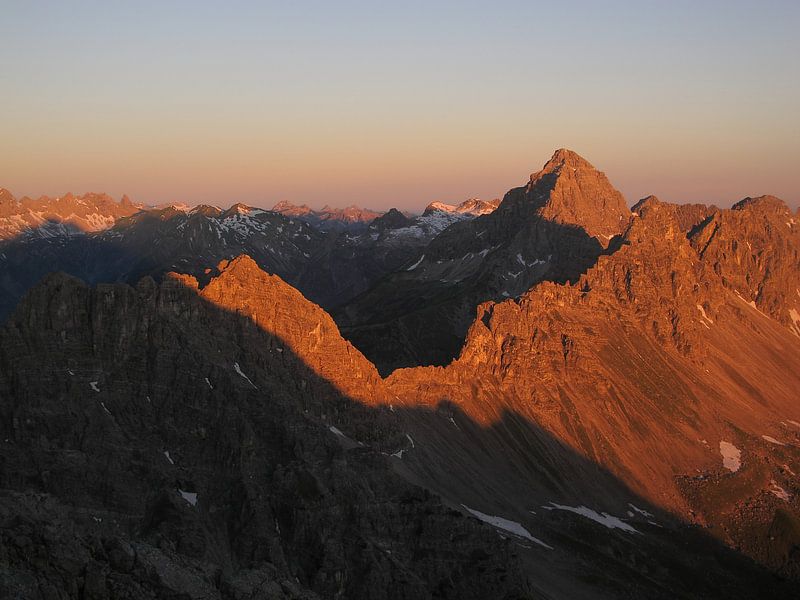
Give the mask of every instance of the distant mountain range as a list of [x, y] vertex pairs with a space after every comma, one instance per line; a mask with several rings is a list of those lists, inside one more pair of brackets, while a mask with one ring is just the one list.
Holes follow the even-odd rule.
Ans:
[[729, 208], [665, 203], [650, 195], [630, 207], [604, 174], [574, 152], [562, 149], [499, 202], [432, 203], [420, 216], [353, 209], [318, 211], [282, 204], [271, 211], [244, 206], [151, 209], [82, 198], [89, 215], [112, 215], [108, 228], [50, 227], [73, 218], [1, 195], [4, 219], [32, 215], [0, 244], [0, 281], [5, 322], [0, 334], [0, 597], [57, 597], [62, 588], [74, 597], [448, 599], [521, 598], [798, 598], [800, 576], [800, 215], [772, 196], [744, 199]]
[[0, 187], [0, 240], [7, 240], [21, 236], [53, 237], [101, 231], [112, 227], [118, 219], [131, 215], [144, 207], [132, 203], [125, 195], [118, 203], [108, 195], [91, 193], [80, 196], [69, 194], [54, 198], [43, 196], [35, 200], [27, 197], [18, 200], [7, 190]]
[[497, 203], [469, 200], [456, 207], [434, 202], [420, 216], [406, 215], [394, 209], [384, 213], [354, 208], [313, 210], [280, 202], [272, 211], [237, 204], [225, 210], [212, 206], [167, 205], [156, 208], [131, 203], [125, 196], [120, 203], [103, 194], [17, 200], [6, 190], [0, 190], [0, 263], [7, 275], [1, 280], [0, 318], [6, 316], [27, 288], [52, 270], [61, 270], [91, 282], [136, 281], [144, 275], [157, 276], [179, 268], [200, 276], [209, 266], [244, 253], [253, 257], [261, 266], [298, 286], [309, 298], [329, 308], [340, 304], [369, 288], [378, 279], [399, 267], [447, 226], [493, 210]]
[[[194, 207], [181, 203], [170, 203], [154, 206], [131, 202], [126, 195], [118, 202], [105, 193], [89, 193], [79, 196], [69, 193], [59, 197], [42, 196], [36, 199], [25, 197], [17, 200], [9, 190], [0, 187], [0, 240], [6, 240], [25, 235], [31, 236], [48, 237], [98, 232], [113, 227], [120, 218], [130, 216], [139, 211], [161, 211], [170, 210], [187, 213], [205, 210], [204, 206]], [[387, 213], [358, 207], [353, 205], [345, 208], [334, 208], [327, 205], [318, 211], [304, 205], [294, 205], [286, 200], [276, 204], [268, 211], [311, 224], [321, 231], [335, 231], [362, 232], [376, 219]], [[440, 202], [432, 202], [425, 209], [422, 216], [439, 215], [443, 223], [489, 213], [497, 207], [499, 200], [488, 202], [477, 199], [469, 199], [456, 206]], [[230, 209], [237, 207], [257, 211], [265, 210], [238, 204]], [[417, 216], [405, 211], [403, 215], [412, 220]], [[449, 218], [442, 216], [447, 214], [454, 215]]]
[[305, 221], [315, 225], [322, 230], [352, 231], [362, 229], [383, 213], [357, 207], [353, 205], [342, 209], [325, 206], [320, 210], [314, 210], [305, 205], [298, 206], [286, 201], [278, 202], [271, 210], [274, 212]]

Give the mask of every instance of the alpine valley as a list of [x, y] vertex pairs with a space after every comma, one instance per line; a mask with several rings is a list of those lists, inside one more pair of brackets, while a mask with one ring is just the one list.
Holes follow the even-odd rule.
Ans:
[[20, 199], [0, 191], [0, 599], [386, 599], [799, 598], [800, 594], [800, 215], [776, 197], [745, 198], [729, 207], [666, 204], [652, 195], [630, 206], [603, 173], [572, 151], [563, 149], [500, 201], [431, 202], [422, 214], [277, 204], [272, 210], [247, 206], [147, 206], [98, 194]]

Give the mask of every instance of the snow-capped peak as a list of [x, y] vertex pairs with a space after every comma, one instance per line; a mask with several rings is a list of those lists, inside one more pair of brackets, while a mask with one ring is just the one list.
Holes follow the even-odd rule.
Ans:
[[429, 204], [422, 215], [429, 215], [435, 213], [454, 213], [472, 216], [477, 216], [491, 213], [496, 209], [499, 204], [499, 200], [495, 200], [488, 202], [475, 198], [471, 198], [457, 205], [453, 205], [442, 202], [435, 201]]

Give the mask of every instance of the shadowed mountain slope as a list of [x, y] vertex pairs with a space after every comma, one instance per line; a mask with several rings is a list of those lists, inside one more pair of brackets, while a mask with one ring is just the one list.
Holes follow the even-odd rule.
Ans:
[[431, 364], [444, 365], [457, 355], [478, 303], [518, 296], [540, 281], [573, 281], [592, 265], [614, 235], [622, 232], [631, 215], [621, 194], [611, 186], [606, 177], [580, 156], [568, 150], [558, 150], [540, 171], [531, 175], [528, 185], [510, 190], [494, 212], [451, 226], [433, 240], [409, 266], [381, 280], [371, 289], [335, 311], [334, 315], [344, 334], [385, 373], [399, 367]]
[[[347, 352], [348, 344], [310, 309], [304, 321], [290, 318], [311, 306], [286, 284], [255, 269], [251, 259], [238, 259], [199, 293], [190, 277], [167, 278], [159, 287], [146, 278], [136, 287], [103, 284], [94, 290], [67, 276], [54, 275], [32, 292], [0, 334], [0, 411], [4, 442], [0, 448], [0, 549], [0, 595], [31, 598], [53, 597], [220, 598], [533, 598], [510, 543], [392, 473], [389, 458], [338, 433], [344, 422], [353, 438], [395, 445], [403, 437], [390, 410], [375, 411], [347, 396], [294, 353], [292, 327], [319, 331], [301, 352]], [[337, 366], [356, 380], [363, 365], [360, 390], [379, 380], [357, 353]], [[242, 276], [255, 285], [245, 301], [239, 286]], [[290, 328], [269, 333], [271, 325]]]
[[[340, 337], [332, 319], [283, 282], [244, 257], [219, 265], [219, 274], [201, 289], [191, 276], [170, 276], [159, 286], [144, 278], [136, 288], [106, 284], [93, 289], [60, 274], [35, 287], [0, 334], [0, 406], [5, 442], [0, 453], [1, 508], [4, 521], [4, 584], [7, 590], [35, 597], [36, 590], [74, 586], [75, 594], [154, 597], [181, 592], [189, 597], [347, 598], [495, 598], [752, 597], [765, 590], [775, 597], [791, 597], [793, 584], [778, 580], [681, 519], [686, 513], [663, 486], [665, 468], [674, 462], [676, 475], [704, 464], [712, 479], [750, 492], [775, 461], [743, 432], [727, 439], [742, 449], [742, 471], [725, 477], [715, 458], [685, 448], [691, 426], [710, 437], [720, 426], [717, 405], [672, 419], [673, 427], [648, 414], [656, 409], [683, 415], [684, 396], [677, 392], [674, 409], [657, 397], [637, 408], [636, 382], [652, 381], [689, 364], [690, 332], [661, 339], [661, 329], [644, 327], [627, 305], [600, 292], [602, 277], [588, 273], [584, 283], [595, 282], [598, 293], [573, 286], [542, 285], [519, 301], [483, 306], [459, 361], [447, 369], [424, 368], [399, 371], [386, 382], [357, 350]], [[751, 328], [795, 337], [766, 317], [753, 321], [750, 306], [711, 308], [715, 326], [729, 315]], [[790, 409], [781, 393], [769, 409], [754, 410], [747, 433], [758, 432], [764, 416]], [[795, 517], [795, 489], [781, 479], [792, 500], [759, 505], [762, 512], [780, 508], [790, 524]], [[633, 453], [653, 446], [652, 437], [672, 446], [641, 459], [641, 470], [629, 470]], [[621, 371], [634, 355], [640, 358], [641, 377], [620, 384]], [[620, 263], [637, 257], [636, 226], [627, 232]], [[30, 558], [25, 539], [42, 547], [47, 567]], [[593, 317], [600, 305], [625, 314], [616, 320]], [[597, 365], [607, 370], [610, 393], [597, 386]], [[772, 523], [783, 543], [793, 543], [791, 528]], [[787, 446], [781, 459], [798, 469], [796, 450]], [[584, 321], [597, 329], [587, 339], [578, 336]], [[612, 272], [613, 254], [594, 270]], [[655, 487], [647, 490], [641, 473], [650, 474]], [[509, 321], [505, 311], [524, 311]]]
[[[446, 368], [434, 367], [397, 370], [387, 381], [398, 402], [433, 405], [445, 398], [479, 424], [496, 423], [507, 411], [528, 419], [592, 462], [603, 466], [640, 495], [690, 522], [709, 527], [713, 535], [791, 577], [800, 575], [798, 558], [800, 505], [797, 469], [800, 458], [800, 340], [786, 328], [728, 290], [711, 266], [701, 261], [681, 230], [674, 207], [651, 199], [631, 222], [616, 252], [604, 257], [573, 285], [540, 284], [519, 299], [481, 305], [459, 358]], [[548, 473], [518, 471], [503, 478], [495, 474], [511, 452], [525, 461], [526, 449], [510, 446], [475, 465], [467, 464], [469, 453], [449, 452], [445, 471], [480, 470], [476, 486], [507, 498], [521, 498], [519, 487], [528, 488], [519, 512], [551, 500], [563, 503], [583, 497], [606, 498], [608, 488], [595, 477], [565, 476], [559, 467]]]

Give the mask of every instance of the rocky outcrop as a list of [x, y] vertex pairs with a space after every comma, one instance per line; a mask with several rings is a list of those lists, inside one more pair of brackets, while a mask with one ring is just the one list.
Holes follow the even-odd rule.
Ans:
[[783, 201], [771, 196], [764, 196], [757, 198], [748, 198], [736, 204], [729, 210], [717, 211], [691, 232], [690, 240], [703, 262], [709, 265], [721, 278], [723, 285], [800, 336], [800, 218], [791, 212]]
[[[673, 208], [675, 218], [681, 231], [688, 233], [701, 224], [712, 215], [721, 210], [714, 205], [696, 204], [670, 204]], [[640, 208], [657, 197], [651, 195], [639, 201], [632, 207], [631, 211], [638, 214]]]
[[[551, 502], [574, 507], [577, 498], [594, 498], [596, 511], [622, 515], [626, 503], [600, 475], [583, 472], [583, 466], [551, 440], [558, 440], [579, 456], [611, 473], [640, 498], [708, 529], [713, 535], [793, 579], [800, 575], [800, 565], [792, 549], [800, 543], [795, 524], [800, 515], [795, 465], [800, 466], [797, 390], [800, 386], [800, 341], [782, 326], [728, 289], [715, 264], [704, 261], [687, 238], [675, 206], [650, 198], [638, 205], [638, 213], [614, 247], [573, 284], [541, 283], [517, 299], [481, 304], [458, 359], [445, 368], [399, 369], [388, 380], [391, 391], [409, 405], [437, 406], [444, 403], [486, 428], [508, 430], [502, 436], [516, 439], [511, 445], [482, 446], [492, 459], [465, 450], [442, 455], [442, 473], [471, 473], [480, 493], [510, 499], [524, 487], [527, 501], [518, 504], [516, 516]], [[521, 443], [521, 424], [510, 425], [508, 415], [517, 415], [536, 426]], [[724, 458], [734, 447], [742, 467], [726, 468]], [[528, 462], [524, 455], [541, 446], [534, 461]], [[511, 461], [515, 470], [497, 469]]]
[[146, 278], [135, 288], [104, 284], [92, 290], [69, 276], [55, 275], [33, 290], [0, 334], [0, 522], [0, 590], [11, 597], [129, 598], [442, 598], [531, 597], [511, 543], [502, 541], [491, 529], [443, 505], [435, 496], [391, 473], [391, 458], [379, 452], [382, 444], [396, 445], [403, 436], [391, 411], [372, 409], [346, 395], [350, 389], [366, 395], [381, 384], [372, 367], [339, 336], [331, 320], [278, 278], [261, 272], [249, 258], [228, 262], [203, 289], [189, 276], [169, 276], [159, 285]]
[[621, 193], [614, 188], [603, 173], [597, 170], [587, 161], [576, 153], [566, 149], [559, 149], [539, 172], [532, 174], [528, 185], [517, 193], [520, 197], [515, 201], [539, 211], [542, 218], [561, 224], [579, 226], [591, 236], [607, 240], [623, 231], [631, 214]]

